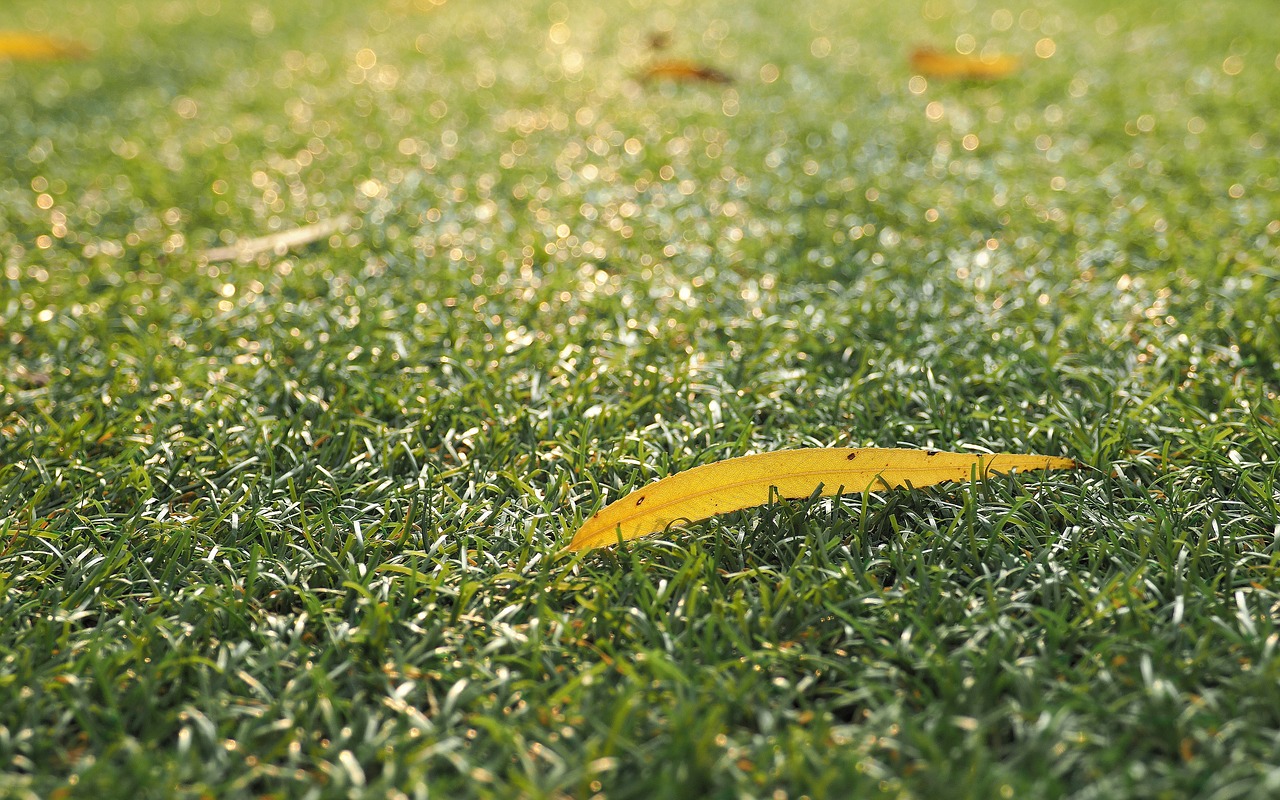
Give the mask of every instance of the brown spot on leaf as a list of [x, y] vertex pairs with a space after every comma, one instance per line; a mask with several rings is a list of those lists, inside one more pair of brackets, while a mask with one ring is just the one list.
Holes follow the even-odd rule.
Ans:
[[637, 499], [635, 506], [636, 504], [637, 508], [639, 506], [644, 502], [645, 498], [646, 497], [642, 496]]

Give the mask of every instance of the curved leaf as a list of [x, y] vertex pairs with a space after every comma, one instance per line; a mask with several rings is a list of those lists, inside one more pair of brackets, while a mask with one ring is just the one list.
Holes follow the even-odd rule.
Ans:
[[1021, 62], [1017, 57], [1008, 55], [976, 56], [945, 52], [929, 48], [918, 48], [911, 53], [910, 62], [913, 69], [924, 77], [943, 79], [974, 80], [994, 80], [1006, 77], [1016, 72]]
[[817, 492], [824, 496], [910, 486], [918, 487], [1014, 471], [1070, 469], [1079, 466], [1073, 459], [1037, 455], [952, 453], [932, 450], [864, 448], [812, 448], [751, 455], [704, 465], [664, 478], [619, 499], [588, 519], [569, 544], [571, 550], [591, 549], [663, 530], [677, 520], [695, 521], [769, 502], [772, 488], [782, 498], [806, 498]]
[[0, 60], [31, 61], [48, 61], [68, 59], [81, 59], [88, 57], [88, 50], [84, 45], [77, 42], [35, 33], [0, 31]]
[[680, 82], [701, 82], [725, 84], [733, 84], [733, 78], [726, 73], [711, 66], [683, 60], [672, 60], [659, 62], [649, 66], [639, 78], [643, 82], [658, 80], [668, 80]]

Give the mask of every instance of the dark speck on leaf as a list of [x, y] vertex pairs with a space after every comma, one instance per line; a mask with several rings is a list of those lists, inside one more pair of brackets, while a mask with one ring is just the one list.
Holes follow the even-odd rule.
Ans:
[[846, 458], [846, 460], [853, 461], [856, 457], [856, 453], [849, 453]]
[[636, 504], [637, 507], [641, 505], [644, 501], [646, 497], [642, 496], [641, 497], [637, 499]]
[[928, 450], [926, 453], [927, 456], [933, 456], [937, 455], [940, 451], [936, 450]]

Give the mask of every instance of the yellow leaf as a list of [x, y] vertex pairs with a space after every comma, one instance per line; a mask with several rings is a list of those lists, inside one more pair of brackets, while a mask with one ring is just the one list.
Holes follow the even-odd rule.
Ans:
[[1006, 77], [1016, 72], [1020, 65], [1020, 59], [1015, 56], [999, 55], [981, 57], [944, 52], [930, 48], [918, 48], [911, 53], [910, 62], [913, 69], [924, 77], [944, 79], [979, 80], [993, 80]]
[[658, 62], [648, 67], [640, 77], [643, 82], [661, 79], [685, 82], [705, 82], [727, 84], [733, 83], [733, 78], [724, 72], [709, 66], [688, 61], [675, 60]]
[[88, 56], [88, 49], [81, 43], [33, 33], [0, 31], [0, 60], [43, 61], [66, 59], [80, 59]]
[[585, 550], [607, 545], [660, 531], [678, 520], [695, 521], [769, 502], [773, 488], [781, 498], [808, 498], [817, 491], [824, 496], [909, 486], [920, 487], [948, 481], [960, 481], [1013, 471], [1071, 469], [1079, 466], [1073, 459], [1038, 455], [953, 453], [930, 450], [863, 448], [812, 448], [751, 455], [707, 464], [664, 478], [617, 500], [589, 519], [571, 540], [569, 550]]

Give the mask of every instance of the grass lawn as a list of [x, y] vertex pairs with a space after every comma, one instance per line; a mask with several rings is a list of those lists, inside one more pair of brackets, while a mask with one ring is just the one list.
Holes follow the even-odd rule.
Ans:
[[[1063, 797], [1268, 798], [1280, 796], [1280, 36], [1272, 1], [928, 0], [922, 3], [412, 0], [9, 0], [0, 7], [0, 29], [51, 32], [89, 45], [85, 61], [0, 65], [0, 797]], [[590, 554], [561, 553], [577, 525], [612, 498], [672, 472], [729, 456], [804, 446], [889, 446], [1044, 453], [1081, 459], [1085, 470], [765, 506]], [[914, 77], [906, 56], [914, 45], [1023, 55], [1021, 71], [996, 83]], [[237, 262], [209, 261], [202, 251], [347, 215], [351, 226], [307, 247]], [[654, 59], [689, 59], [729, 74], [733, 83], [635, 80]]]

